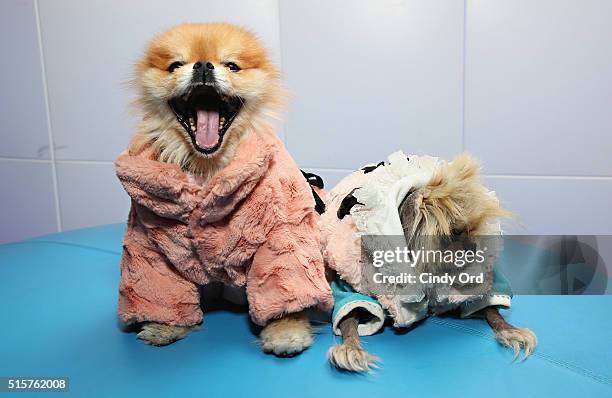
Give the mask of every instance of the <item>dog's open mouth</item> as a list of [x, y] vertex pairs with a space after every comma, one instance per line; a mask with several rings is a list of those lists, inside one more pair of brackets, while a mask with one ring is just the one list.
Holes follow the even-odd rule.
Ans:
[[232, 124], [243, 103], [240, 98], [220, 95], [214, 88], [202, 85], [193, 88], [189, 94], [169, 100], [169, 104], [175, 114], [178, 121], [188, 133], [195, 148], [202, 153], [210, 154], [216, 151], [222, 144], [224, 135]]

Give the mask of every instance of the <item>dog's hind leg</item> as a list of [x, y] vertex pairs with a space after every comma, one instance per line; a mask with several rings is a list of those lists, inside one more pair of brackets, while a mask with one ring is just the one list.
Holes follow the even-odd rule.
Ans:
[[331, 347], [328, 354], [329, 360], [331, 364], [340, 369], [355, 372], [367, 372], [377, 367], [376, 364], [380, 359], [370, 354], [364, 350], [361, 344], [358, 332], [359, 317], [355, 310], [341, 320], [338, 326], [342, 335], [342, 344]]
[[524, 360], [534, 351], [537, 345], [537, 337], [532, 331], [526, 328], [517, 328], [508, 323], [499, 312], [496, 307], [488, 307], [480, 311], [480, 312], [493, 330], [497, 340], [500, 344], [513, 349], [514, 353], [513, 360], [516, 360], [522, 348], [524, 352]]

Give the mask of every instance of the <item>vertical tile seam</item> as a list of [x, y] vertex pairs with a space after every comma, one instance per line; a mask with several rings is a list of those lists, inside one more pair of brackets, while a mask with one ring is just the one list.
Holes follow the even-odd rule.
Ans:
[[55, 207], [56, 224], [58, 232], [62, 232], [63, 231], [60, 205], [60, 199], [57, 172], [57, 166], [55, 154], [55, 149], [53, 132], [51, 122], [50, 107], [49, 102], [47, 78], [43, 46], [42, 33], [38, 0], [34, 0], [34, 6], [37, 30], [37, 36], [38, 40], [43, 88], [47, 127], [51, 165], [52, 178]]
[[[283, 44], [281, 22], [282, 19], [281, 14], [281, 0], [277, 0], [277, 21], [278, 35], [279, 57], [279, 67], [281, 71], [281, 83], [284, 89], [285, 87], [285, 71], [283, 67]], [[283, 132], [283, 141], [285, 146], [289, 151], [288, 138], [288, 134], [287, 125], [284, 119], [284, 117], [288, 110], [288, 102], [286, 105], [287, 107], [280, 112], [281, 121]]]
[[466, 63], [467, 51], [467, 16], [468, 0], [464, 0], [463, 5], [463, 26], [462, 49], [462, 65], [461, 88], [461, 119], [462, 149], [463, 153], [466, 149], [466, 69], [467, 61]]

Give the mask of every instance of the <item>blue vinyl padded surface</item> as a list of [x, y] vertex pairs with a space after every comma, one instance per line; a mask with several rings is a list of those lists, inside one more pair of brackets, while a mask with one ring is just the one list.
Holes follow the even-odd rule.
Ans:
[[[405, 334], [397, 334], [391, 329], [364, 339], [366, 349], [384, 359], [381, 368], [372, 374], [358, 375], [336, 371], [327, 364], [326, 351], [337, 339], [333, 337], [329, 323], [321, 326], [313, 347], [297, 357], [284, 359], [260, 353], [246, 313], [218, 310], [206, 313], [203, 327], [183, 340], [163, 348], [146, 346], [132, 334], [118, 330], [116, 313], [120, 252], [124, 224], [118, 224], [63, 233], [0, 246], [0, 377], [70, 377], [70, 393], [44, 393], [53, 396], [106, 397], [239, 397], [321, 397], [332, 396], [365, 397], [399, 396], [414, 397], [612, 397], [612, 296], [515, 296], [512, 310], [505, 312], [508, 321], [518, 326], [528, 326], [538, 335], [539, 345], [535, 353], [524, 363], [511, 363], [511, 352], [497, 344], [484, 321], [432, 317]], [[18, 396], [35, 396], [28, 392]]]

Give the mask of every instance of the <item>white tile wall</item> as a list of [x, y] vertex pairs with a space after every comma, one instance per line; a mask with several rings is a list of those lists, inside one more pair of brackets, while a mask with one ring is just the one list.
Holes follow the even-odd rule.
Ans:
[[482, 159], [489, 184], [497, 190], [504, 203], [517, 214], [520, 224], [509, 225], [509, 231], [528, 233], [612, 233], [612, 221], [607, 204], [612, 193], [612, 39], [612, 3], [605, 0], [472, 1], [384, 0], [314, 0], [307, 2], [283, 0], [236, 0], [221, 2], [209, 0], [152, 1], [6, 0], [0, 3], [0, 51], [6, 55], [0, 66], [0, 176], [5, 187], [0, 206], [0, 243], [39, 234], [125, 220], [129, 203], [113, 172], [112, 160], [124, 148], [136, 122], [126, 111], [131, 95], [125, 83], [130, 77], [132, 65], [153, 34], [178, 22], [222, 20], [247, 25], [260, 35], [281, 67], [292, 98], [281, 135], [299, 164], [325, 177], [330, 187], [351, 169], [383, 158], [394, 149], [450, 157], [466, 148]]
[[505, 223], [504, 230], [510, 234], [570, 234], [574, 235], [607, 234], [612, 234], [612, 218], [610, 214], [610, 199], [612, 195], [612, 179], [596, 177], [543, 177], [539, 176], [525, 177], [489, 176], [486, 180], [488, 185], [497, 192], [503, 205], [515, 215], [514, 219]]
[[0, 181], [2, 181], [2, 196], [0, 210], [0, 242], [15, 241], [33, 236], [56, 232], [58, 228], [56, 217], [56, 211], [53, 182], [50, 162], [43, 161], [0, 160]]
[[57, 167], [57, 172], [60, 203], [60, 211], [62, 215], [62, 226], [66, 230], [127, 220], [130, 203], [129, 198], [115, 176], [113, 163], [98, 163], [64, 162], [59, 161]]
[[466, 32], [466, 148], [486, 162], [489, 173], [541, 175], [612, 176], [612, 53], [612, 2], [605, 0], [511, 0], [481, 0], [468, 2]]
[[6, 0], [0, 6], [0, 52], [3, 56], [0, 65], [0, 126], [3, 139], [0, 148], [0, 157], [44, 159], [50, 159], [49, 140], [42, 72], [35, 7], [33, 1], [15, 0]]
[[292, 102], [286, 122], [286, 140], [288, 148], [299, 164], [314, 167], [328, 167], [354, 168], [384, 157], [399, 146], [412, 153], [434, 153], [447, 157], [462, 150], [462, 124], [463, 2], [452, 0], [435, 2], [419, 0], [402, 1], [336, 0], [312, 0], [307, 2], [281, 1], [281, 35], [286, 83], [292, 95]]

